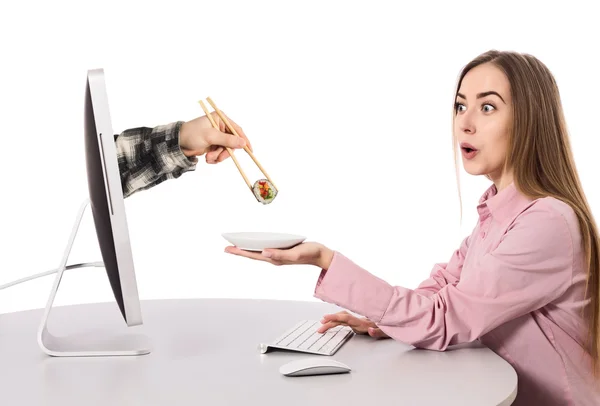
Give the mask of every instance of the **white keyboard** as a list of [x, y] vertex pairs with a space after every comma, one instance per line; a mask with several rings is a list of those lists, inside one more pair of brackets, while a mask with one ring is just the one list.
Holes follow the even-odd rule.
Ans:
[[332, 355], [350, 338], [355, 334], [351, 328], [347, 326], [337, 326], [330, 329], [323, 333], [318, 333], [317, 330], [322, 325], [319, 321], [309, 320], [303, 320], [287, 331], [270, 344], [261, 344], [260, 347], [262, 353], [266, 352], [271, 348], [281, 349], [321, 355]]

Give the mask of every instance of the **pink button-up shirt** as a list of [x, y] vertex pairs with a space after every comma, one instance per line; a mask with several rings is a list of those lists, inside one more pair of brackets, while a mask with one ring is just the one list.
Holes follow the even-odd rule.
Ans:
[[[479, 340], [510, 363], [517, 372], [519, 381], [516, 405], [596, 405], [600, 405], [600, 395], [592, 378], [589, 353], [585, 346], [585, 334], [582, 310], [589, 307], [589, 300], [584, 300], [586, 274], [578, 221], [572, 209], [566, 204], [553, 198], [529, 200], [511, 184], [499, 193], [492, 185], [482, 197], [478, 206], [479, 220], [471, 235], [465, 239], [447, 263], [435, 264], [430, 276], [414, 290], [391, 285], [363, 269], [337, 251], [328, 270], [321, 273], [315, 289], [315, 297], [367, 317], [392, 338], [419, 348], [443, 350], [452, 345]], [[402, 260], [400, 256], [393, 267], [402, 268]]]

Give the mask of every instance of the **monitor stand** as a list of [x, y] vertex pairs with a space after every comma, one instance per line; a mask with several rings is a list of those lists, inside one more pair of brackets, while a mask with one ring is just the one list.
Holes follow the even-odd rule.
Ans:
[[[46, 354], [57, 357], [119, 356], [131, 356], [144, 355], [151, 352], [149, 339], [145, 335], [137, 334], [117, 334], [107, 331], [91, 331], [86, 334], [79, 334], [64, 336], [55, 336], [49, 332], [47, 323], [61, 280], [63, 273], [67, 268], [67, 261], [85, 210], [89, 203], [89, 199], [86, 199], [80, 208], [62, 260], [58, 268], [54, 284], [49, 297], [37, 335], [39, 345]], [[90, 264], [82, 264], [69, 267], [69, 269], [91, 266]]]

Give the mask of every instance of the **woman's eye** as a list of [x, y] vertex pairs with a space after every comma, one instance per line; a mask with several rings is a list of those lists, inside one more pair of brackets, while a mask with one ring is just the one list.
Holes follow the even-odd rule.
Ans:
[[[496, 108], [493, 105], [489, 104], [484, 104], [484, 111], [492, 111], [492, 110]], [[487, 106], [491, 108], [489, 109], [486, 110], [485, 107]]]
[[455, 108], [457, 111], [461, 111], [461, 107], [466, 107], [463, 104], [459, 103], [455, 103]]

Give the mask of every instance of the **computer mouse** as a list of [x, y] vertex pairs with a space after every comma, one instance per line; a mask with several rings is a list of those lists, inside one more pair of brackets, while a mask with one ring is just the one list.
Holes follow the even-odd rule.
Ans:
[[299, 376], [318, 375], [335, 374], [346, 373], [351, 371], [350, 367], [338, 361], [323, 356], [319, 357], [304, 358], [287, 363], [280, 367], [280, 373], [286, 376]]

